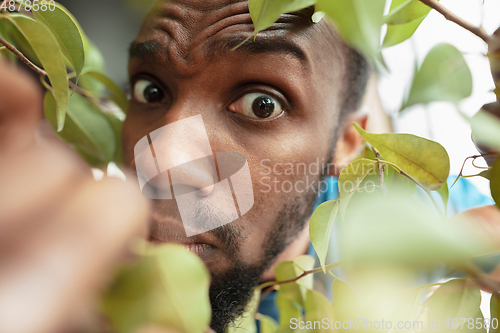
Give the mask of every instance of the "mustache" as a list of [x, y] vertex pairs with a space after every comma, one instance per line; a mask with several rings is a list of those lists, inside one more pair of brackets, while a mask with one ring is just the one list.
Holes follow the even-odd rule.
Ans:
[[[201, 199], [190, 203], [190, 219], [195, 222], [184, 226], [187, 228], [193, 228], [202, 230], [208, 226], [219, 226], [204, 232], [210, 235], [215, 239], [217, 247], [224, 252], [233, 256], [235, 252], [239, 252], [239, 246], [241, 241], [245, 239], [243, 226], [232, 223], [221, 225], [221, 221], [228, 219], [228, 212], [220, 208], [220, 204], [214, 205], [213, 201]], [[153, 200], [153, 207], [157, 218], [152, 220], [160, 221], [165, 219], [171, 221], [179, 225], [183, 224], [178, 208], [174, 200]], [[168, 235], [170, 239], [182, 239], [186, 236], [177, 228], [169, 228], [169, 226], [164, 224], [159, 224], [159, 232], [163, 234]]]

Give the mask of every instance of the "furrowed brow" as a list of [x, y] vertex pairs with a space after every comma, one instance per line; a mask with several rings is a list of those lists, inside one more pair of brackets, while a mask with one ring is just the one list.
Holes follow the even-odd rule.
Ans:
[[139, 43], [134, 41], [130, 46], [129, 51], [129, 58], [138, 58], [145, 59], [156, 56], [160, 53], [161, 45], [156, 41], [153, 40]]
[[226, 54], [232, 51], [253, 54], [278, 53], [290, 55], [300, 61], [304, 67], [308, 67], [308, 58], [302, 48], [292, 41], [281, 39], [267, 39], [258, 37], [255, 41], [252, 39], [248, 39], [244, 37], [231, 37], [229, 38], [222, 38], [212, 42], [209, 48], [211, 56], [216, 57], [222, 54]]

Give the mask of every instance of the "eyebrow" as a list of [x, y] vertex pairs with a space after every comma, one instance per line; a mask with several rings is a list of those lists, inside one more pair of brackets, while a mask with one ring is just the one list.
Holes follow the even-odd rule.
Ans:
[[[280, 54], [290, 55], [300, 61], [304, 67], [308, 67], [308, 58], [302, 48], [291, 40], [285, 39], [257, 38], [256, 40], [246, 38], [242, 37], [227, 37], [218, 39], [213, 41], [207, 46], [208, 50], [208, 58], [213, 59], [219, 56], [233, 51], [251, 54], [279, 53]], [[145, 60], [160, 56], [165, 50], [165, 46], [154, 40], [143, 42], [133, 42], [129, 49], [129, 58], [139, 58]]]

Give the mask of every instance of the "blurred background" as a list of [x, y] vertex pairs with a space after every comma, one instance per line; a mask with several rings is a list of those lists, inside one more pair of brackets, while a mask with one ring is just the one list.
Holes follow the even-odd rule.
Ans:
[[[474, 89], [472, 96], [462, 102], [460, 108], [466, 115], [473, 115], [486, 103], [494, 101], [493, 89], [494, 85], [490, 73], [488, 60], [485, 56], [486, 46], [481, 40], [462, 28], [444, 19], [440, 14], [432, 11], [416, 32], [413, 38], [401, 44], [385, 49], [384, 54], [390, 72], [381, 74], [378, 81], [373, 82], [372, 89], [368, 95], [365, 106], [370, 109], [374, 117], [370, 130], [377, 132], [393, 131], [411, 133], [437, 141], [443, 145], [449, 153], [451, 161], [451, 173], [457, 175], [466, 157], [477, 154], [477, 150], [470, 139], [470, 127], [450, 103], [434, 103], [428, 106], [415, 106], [402, 113], [398, 112], [410, 83], [416, 63], [421, 64], [428, 51], [439, 43], [451, 43], [464, 53], [473, 75]], [[137, 34], [144, 16], [155, 0], [89, 0], [85, 1], [67, 0], [60, 0], [76, 17], [89, 37], [97, 44], [104, 56], [108, 73], [113, 79], [123, 87], [127, 86], [128, 47]], [[488, 33], [493, 33], [500, 25], [500, 0], [441, 0], [442, 4], [461, 17], [476, 25], [482, 25]], [[488, 182], [479, 177], [470, 179], [483, 192], [489, 194]], [[464, 170], [464, 174], [478, 173], [469, 163]]]

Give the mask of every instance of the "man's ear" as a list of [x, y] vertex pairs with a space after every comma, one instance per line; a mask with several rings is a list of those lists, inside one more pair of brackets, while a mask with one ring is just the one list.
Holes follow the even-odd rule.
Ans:
[[353, 125], [354, 121], [364, 129], [366, 129], [368, 115], [364, 112], [360, 112], [349, 116], [340, 129], [339, 137], [336, 146], [333, 159], [331, 160], [332, 165], [329, 171], [329, 176], [339, 176], [342, 169], [356, 158], [361, 153], [360, 148], [364, 141], [362, 137]]

